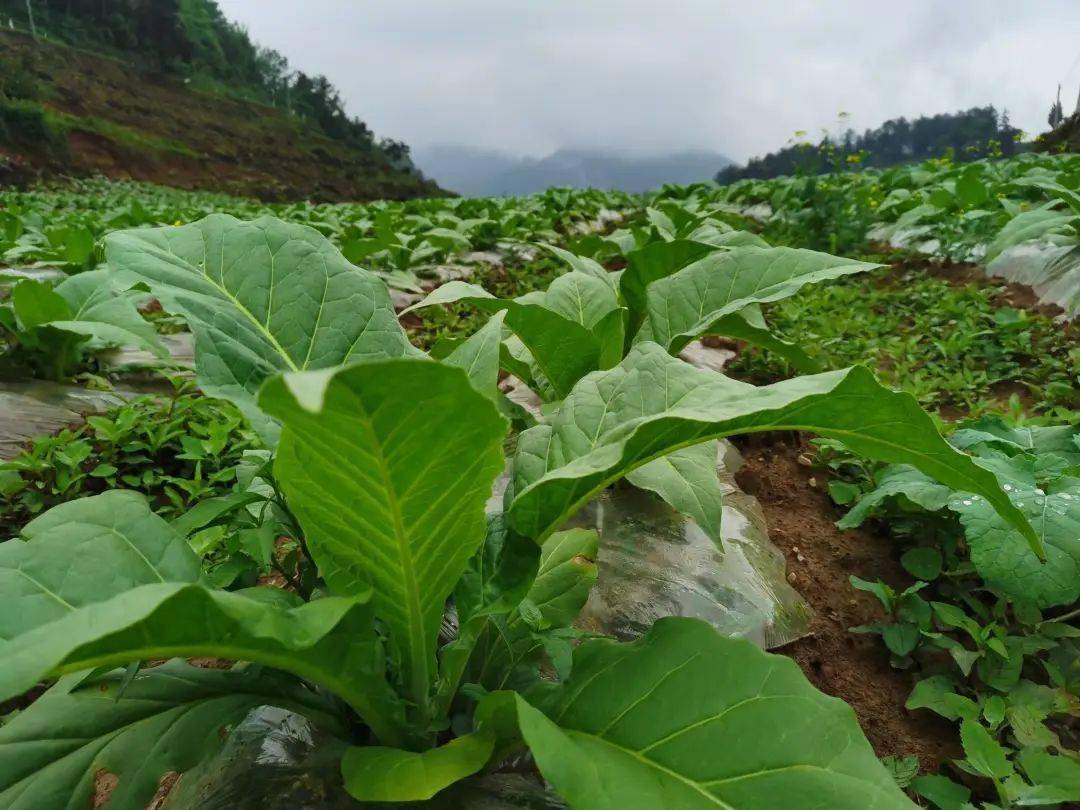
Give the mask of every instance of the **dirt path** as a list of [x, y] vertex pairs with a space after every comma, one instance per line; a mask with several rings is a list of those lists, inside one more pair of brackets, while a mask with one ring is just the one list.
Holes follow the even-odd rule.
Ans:
[[900, 565], [895, 545], [889, 538], [863, 530], [839, 532], [833, 524], [841, 515], [826, 494], [824, 474], [798, 463], [798, 456], [808, 448], [803, 438], [790, 434], [768, 434], [738, 443], [746, 464], [736, 477], [742, 489], [758, 498], [766, 514], [771, 540], [785, 553], [790, 580], [816, 611], [809, 636], [775, 651], [792, 657], [820, 690], [849, 702], [878, 755], [917, 755], [925, 772], [937, 772], [944, 761], [962, 756], [954, 726], [928, 711], [910, 712], [903, 707], [912, 686], [910, 675], [890, 667], [886, 649], [876, 636], [849, 633], [850, 627], [882, 620], [886, 616], [874, 596], [852, 589], [848, 577], [853, 574], [867, 580], [881, 579], [895, 587], [904, 587], [913, 582]]

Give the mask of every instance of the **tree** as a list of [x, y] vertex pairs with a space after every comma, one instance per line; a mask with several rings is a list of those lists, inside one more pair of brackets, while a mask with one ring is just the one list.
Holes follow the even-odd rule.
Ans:
[[812, 174], [827, 170], [837, 159], [844, 160], [847, 156], [865, 153], [865, 160], [860, 159], [856, 165], [883, 167], [953, 154], [957, 160], [965, 161], [996, 154], [997, 143], [1001, 144], [1002, 153], [1010, 153], [1018, 131], [1008, 123], [1007, 116], [1001, 122], [995, 107], [987, 106], [958, 112], [919, 117], [910, 121], [902, 117], [885, 121], [879, 128], [866, 130], [862, 135], [848, 133], [836, 141], [826, 138], [820, 144], [795, 143], [775, 152], [750, 160], [745, 167], [729, 166], [717, 175], [718, 182], [724, 183], [743, 178], [769, 178], [785, 174], [804, 173]]
[[1061, 89], [1060, 83], [1058, 86], [1057, 97], [1049, 112], [1047, 120], [1051, 129], [1056, 129], [1064, 120], [1064, 115], [1060, 97]]
[[164, 72], [170, 70], [176, 62], [188, 62], [192, 56], [192, 44], [187, 35], [181, 20], [179, 0], [140, 0], [134, 10], [137, 22], [137, 30], [139, 41], [150, 51], [156, 54], [159, 68]]

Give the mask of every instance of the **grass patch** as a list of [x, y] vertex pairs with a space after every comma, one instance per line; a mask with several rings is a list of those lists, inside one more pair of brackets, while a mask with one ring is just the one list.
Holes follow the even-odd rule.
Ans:
[[[776, 331], [789, 340], [798, 341], [833, 369], [862, 363], [874, 369], [884, 382], [912, 393], [923, 406], [948, 418], [1002, 410], [1012, 399], [1030, 413], [1065, 418], [1080, 407], [1080, 390], [1075, 383], [1080, 364], [1075, 331], [1046, 316], [1002, 305], [1003, 287], [972, 284], [956, 286], [916, 268], [876, 271], [803, 290], [799, 295], [766, 308], [766, 316]], [[730, 365], [730, 374], [761, 382], [792, 375], [789, 369], [772, 355], [748, 348]]]
[[198, 159], [201, 155], [180, 142], [139, 132], [103, 119], [92, 116], [77, 116], [61, 112], [51, 112], [67, 130], [76, 130], [100, 135], [122, 146], [141, 151], [149, 151], [168, 152]]
[[68, 155], [67, 129], [61, 117], [46, 108], [37, 101], [29, 99], [11, 99], [0, 97], [0, 142], [28, 151], [44, 155], [52, 159], [65, 159]]

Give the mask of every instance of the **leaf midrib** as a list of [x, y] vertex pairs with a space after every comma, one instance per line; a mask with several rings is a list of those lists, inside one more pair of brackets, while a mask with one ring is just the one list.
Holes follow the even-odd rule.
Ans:
[[375, 472], [382, 481], [393, 525], [393, 532], [405, 586], [406, 606], [410, 619], [407, 623], [408, 648], [410, 652], [411, 685], [412, 697], [421, 708], [426, 705], [431, 677], [426, 652], [426, 637], [423, 612], [411, 552], [410, 539], [401, 520], [401, 507], [393, 482], [382, 442], [378, 438], [372, 416], [366, 408], [362, 398], [357, 397], [359, 408], [356, 416], [363, 424], [371, 440], [371, 454], [376, 466]]
[[[205, 271], [201, 273], [213, 288], [217, 290], [233, 304], [265, 338], [279, 355], [284, 359], [291, 371], [299, 371], [300, 369], [274, 336], [267, 328], [222, 285], [217, 283]], [[312, 339], [313, 343], [315, 339], [314, 333]]]

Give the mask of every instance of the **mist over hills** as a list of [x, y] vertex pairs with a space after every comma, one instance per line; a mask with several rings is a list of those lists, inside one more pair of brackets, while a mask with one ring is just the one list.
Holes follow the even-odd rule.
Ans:
[[644, 156], [628, 155], [594, 149], [564, 148], [542, 158], [519, 157], [503, 152], [457, 144], [442, 144], [413, 149], [413, 161], [427, 177], [436, 181], [442, 187], [466, 196], [491, 196], [532, 194], [553, 186], [592, 187], [637, 192], [647, 191], [668, 183], [687, 183], [711, 179], [720, 170], [733, 162], [719, 153], [686, 151]]

